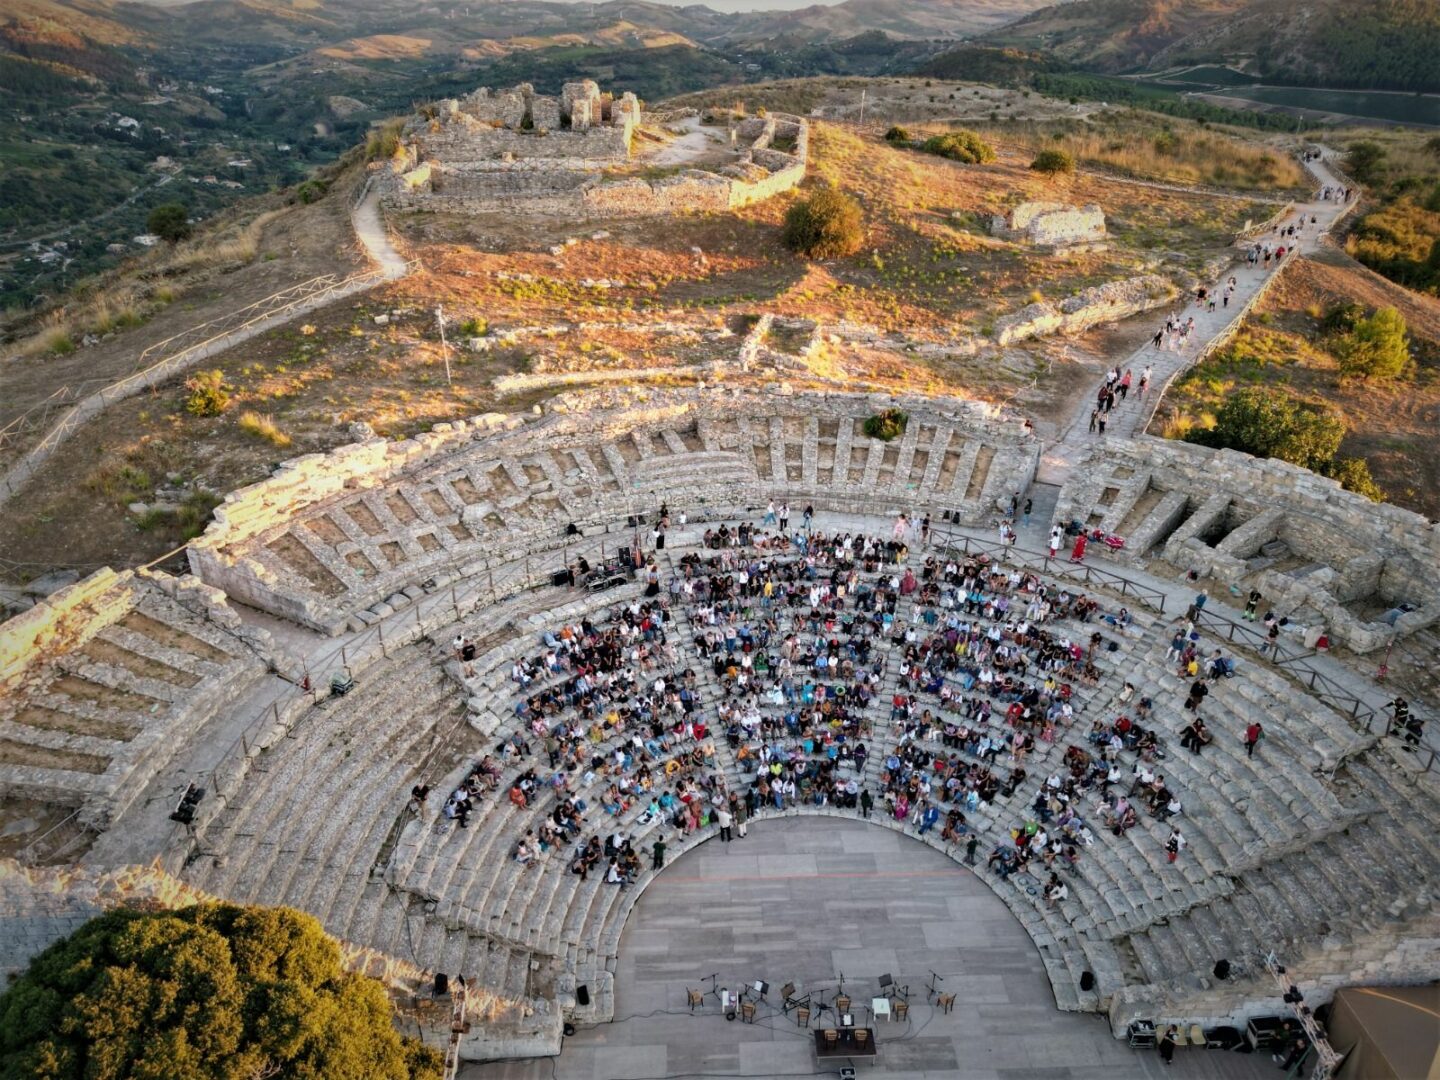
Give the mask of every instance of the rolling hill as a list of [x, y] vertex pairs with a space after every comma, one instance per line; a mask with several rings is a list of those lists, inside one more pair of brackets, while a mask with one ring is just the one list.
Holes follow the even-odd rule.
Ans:
[[1155, 70], [1191, 63], [1227, 63], [1268, 82], [1346, 88], [1370, 88], [1409, 91], [1440, 91], [1440, 5], [1431, 0], [1151, 0], [1074, 0], [1037, 11], [985, 36], [988, 43], [1044, 52], [1088, 70], [1109, 73]]

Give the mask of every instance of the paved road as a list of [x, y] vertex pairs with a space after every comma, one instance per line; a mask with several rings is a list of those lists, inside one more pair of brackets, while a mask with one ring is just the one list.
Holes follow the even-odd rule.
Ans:
[[[1154, 367], [1150, 389], [1143, 398], [1133, 392], [1127, 401], [1117, 403], [1110, 416], [1105, 436], [1090, 433], [1090, 415], [1096, 404], [1091, 391], [1075, 403], [1069, 418], [1043, 452], [1037, 479], [1044, 484], [1062, 484], [1091, 444], [1101, 437], [1130, 437], [1142, 432], [1155, 405], [1155, 395], [1162, 393], [1171, 378], [1191, 366], [1215, 341], [1239, 323], [1247, 306], [1281, 270], [1250, 267], [1242, 261], [1225, 274], [1236, 278], [1236, 289], [1227, 306], [1210, 313], [1187, 297], [1176, 312], [1178, 319], [1195, 318], [1195, 329], [1182, 350], [1156, 349], [1148, 342], [1128, 356], [1115, 358], [1122, 370], [1131, 370], [1135, 387], [1146, 365]], [[1323, 237], [1347, 208], [1345, 203], [1316, 200], [1297, 206], [1295, 214], [1282, 224], [1306, 222], [1297, 247], [1302, 254], [1313, 252], [1321, 245]], [[1339, 180], [1322, 161], [1306, 163], [1319, 189], [1324, 186], [1340, 186]], [[1157, 311], [1153, 315], [1157, 329], [1164, 324], [1165, 314]], [[1280, 243], [1278, 235], [1271, 242]]]

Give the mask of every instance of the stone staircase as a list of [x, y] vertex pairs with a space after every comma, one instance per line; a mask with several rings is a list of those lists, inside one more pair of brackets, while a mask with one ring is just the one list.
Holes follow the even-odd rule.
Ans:
[[98, 832], [121, 814], [156, 772], [241, 690], [263, 676], [270, 653], [268, 637], [245, 628], [212, 589], [159, 574], [115, 574], [105, 571], [54, 595], [6, 625], [21, 640], [27, 623], [59, 634], [59, 642], [29, 652], [26, 666], [13, 673], [0, 700], [0, 792], [44, 803], [78, 807], [80, 823]]
[[[1184, 685], [1162, 662], [1170, 634], [1164, 624], [1139, 611], [1129, 634], [1099, 623], [1056, 622], [1049, 628], [1083, 642], [1097, 625], [1119, 648], [1095, 656], [1103, 676], [1097, 687], [1076, 686], [1074, 725], [1026, 761], [1030, 779], [1012, 796], [966, 814], [986, 853], [1026, 819], [1036, 791], [1096, 718], [1111, 720], [1124, 708], [1114, 697], [1124, 680], [1152, 699], [1167, 755], [1158, 766], [1186, 807], [1178, 822], [1190, 845], [1173, 866], [1162, 849], [1169, 825], [1147, 817], [1120, 838], [1094, 823], [1095, 840], [1067, 880], [1071, 897], [1055, 908], [1041, 897], [1042, 870], [1001, 878], [976, 868], [1035, 940], [1061, 1009], [1204, 1020], [1236, 1015], [1236, 1002], [1264, 1000], [1269, 990], [1258, 957], [1272, 948], [1321, 980], [1382, 969], [1401, 955], [1413, 960], [1433, 934], [1437, 806], [1382, 748], [1357, 747], [1348, 723], [1274, 670], [1242, 660], [1236, 678], [1215, 682], [1202, 710], [1217, 738], [1198, 758], [1179, 746]], [[628, 890], [569, 873], [566, 843], [522, 868], [512, 860], [515, 845], [555, 804], [548, 786], [522, 811], [505, 798], [510, 782], [526, 767], [548, 777], [543, 753], [527, 729], [535, 754], [505, 767], [499, 789], [481, 798], [466, 830], [436, 813], [475, 760], [518, 729], [514, 703], [543, 684], [521, 689], [509, 678], [512, 659], [540, 652], [542, 633], [587, 616], [599, 622], [638, 585], [540, 610], [529, 599], [483, 612], [465, 628], [484, 647], [469, 678], [447, 657], [452, 628], [426, 644], [400, 649], [345, 698], [313, 711], [270, 751], [203, 840], [207, 852], [186, 875], [203, 889], [242, 900], [292, 904], [316, 914], [333, 933], [436, 970], [462, 974], [505, 998], [553, 997], [573, 1020], [602, 1021], [614, 1015], [613, 975], [624, 922], [650, 875]], [[671, 604], [666, 637], [695, 677], [702, 715], [712, 724], [710, 770], [741, 794], [754, 778], [755, 760], [740, 761], [713, 724], [720, 683], [692, 647], [697, 628], [685, 603]], [[666, 836], [669, 860], [715, 834], [709, 827], [683, 837], [664, 817], [642, 824], [643, 798], [613, 819], [597, 804], [608, 778], [599, 776], [577, 793], [590, 804], [584, 834], [626, 831], [646, 865], [654, 836]], [[900, 665], [877, 643], [885, 674], [869, 709], [868, 764], [860, 779], [875, 791], [883, 760], [899, 746], [887, 714]], [[404, 811], [410, 785], [423, 779], [436, 787], [420, 818]], [[1268, 734], [1254, 758], [1246, 757], [1239, 735], [1256, 718]], [[759, 817], [856, 813], [803, 805], [759, 810]], [[1235, 964], [1234, 986], [1212, 987], [1209, 972], [1221, 957]], [[874, 824], [915, 834], [915, 824], [887, 817], [877, 799]], [[942, 840], [938, 828], [920, 839], [959, 860], [964, 849]], [[628, 735], [615, 734], [586, 750], [602, 757]], [[896, 617], [902, 626], [917, 615], [914, 601], [902, 598]], [[673, 574], [678, 553], [671, 549], [657, 561]], [[921, 694], [921, 705], [941, 716], [936, 697]], [[1094, 990], [1079, 989], [1085, 971], [1096, 975]], [[589, 1006], [575, 1000], [579, 985], [589, 987]]]

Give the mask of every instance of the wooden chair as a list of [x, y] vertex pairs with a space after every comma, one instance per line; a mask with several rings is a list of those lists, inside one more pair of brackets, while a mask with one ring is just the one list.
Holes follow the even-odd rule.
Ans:
[[746, 1000], [741, 1005], [741, 1016], [743, 1022], [754, 1023], [756, 1015], [757, 1007], [755, 1002]]
[[826, 1050], [833, 1050], [838, 1046], [839, 1032], [837, 1029], [826, 1029], [823, 1034], [824, 1043]]
[[855, 1028], [853, 1034], [854, 1044], [857, 1050], [863, 1053], [867, 1051], [870, 1037], [870, 1031], [866, 1028]]
[[703, 1006], [703, 990], [687, 989], [687, 996], [689, 1008], [692, 1013], [698, 1007]]
[[781, 988], [781, 993], [782, 1003], [788, 1003], [795, 993], [796, 985], [792, 982], [788, 982]]
[[895, 1021], [903, 1021], [907, 1019], [909, 1006], [907, 1001], [901, 999], [895, 1001], [892, 1006], [892, 1016]]
[[809, 1006], [801, 1006], [796, 1009], [796, 1016], [797, 1026], [808, 1027], [808, 1023], [811, 1013]]
[[850, 997], [842, 994], [836, 997], [834, 1004], [836, 1011], [841, 1014], [845, 1014], [850, 1012], [852, 1001]]
[[956, 993], [947, 993], [938, 996], [937, 1002], [943, 1013], [947, 1014], [952, 1012], [956, 997]]
[[1207, 1039], [1203, 1029], [1199, 1024], [1192, 1024], [1189, 1029], [1189, 1040], [1191, 1045], [1196, 1046], [1207, 1046]]

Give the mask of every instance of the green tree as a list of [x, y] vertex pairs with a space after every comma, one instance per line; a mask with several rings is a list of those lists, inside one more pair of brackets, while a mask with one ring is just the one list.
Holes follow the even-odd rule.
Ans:
[[1376, 179], [1378, 168], [1387, 155], [1384, 147], [1372, 141], [1360, 141], [1349, 145], [1346, 157], [1346, 164], [1357, 179], [1368, 184]]
[[1248, 387], [1233, 392], [1217, 412], [1215, 426], [1193, 430], [1186, 436], [1187, 440], [1219, 448], [1230, 448], [1264, 458], [1273, 457], [1316, 471], [1323, 471], [1333, 460], [1345, 433], [1343, 421], [1328, 407], [1307, 405], [1283, 391], [1261, 387]]
[[1384, 502], [1387, 494], [1375, 482], [1370, 472], [1368, 465], [1363, 459], [1351, 457], [1336, 457], [1326, 471], [1327, 475], [1339, 482], [1345, 489], [1361, 495], [1376, 502]]
[[1338, 346], [1342, 374], [1347, 377], [1371, 380], [1391, 380], [1404, 374], [1410, 365], [1408, 330], [1403, 316], [1394, 308], [1386, 307], [1378, 310], [1371, 316], [1357, 320], [1349, 333], [1342, 338]]
[[188, 212], [185, 206], [179, 203], [168, 203], [155, 207], [149, 214], [147, 220], [147, 231], [172, 244], [189, 237], [192, 231], [188, 218]]
[[993, 147], [973, 131], [961, 129], [955, 131], [929, 137], [922, 145], [922, 150], [960, 162], [976, 164], [991, 162], [996, 158]]
[[1076, 162], [1072, 155], [1061, 149], [1047, 149], [1041, 151], [1030, 165], [1030, 169], [1050, 177], [1072, 174], [1076, 171]]
[[811, 259], [831, 259], [851, 254], [860, 249], [864, 239], [862, 212], [857, 202], [834, 187], [827, 186], [816, 191], [808, 198], [795, 203], [787, 212], [782, 232], [782, 240], [791, 250]]
[[887, 142], [894, 144], [905, 144], [911, 142], [911, 135], [907, 128], [896, 125], [887, 130], [884, 137]]
[[243, 1080], [271, 1075], [307, 1080], [438, 1080], [442, 1070], [439, 1055], [395, 1031], [385, 990], [376, 980], [342, 970], [338, 948], [313, 917], [293, 910], [202, 904], [177, 911], [145, 912], [120, 909], [101, 915], [39, 955], [0, 999], [0, 1076], [49, 1080], [147, 1080], [180, 1076], [190, 1080]]

